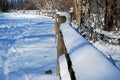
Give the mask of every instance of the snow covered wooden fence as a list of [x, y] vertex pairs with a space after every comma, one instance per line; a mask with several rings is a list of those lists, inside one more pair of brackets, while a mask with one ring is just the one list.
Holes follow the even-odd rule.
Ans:
[[15, 12], [25, 14], [31, 14], [42, 15], [46, 16], [53, 17], [53, 16], [56, 12], [57, 11], [49, 10], [41, 10], [43, 11], [37, 10], [19, 10]]
[[53, 17], [53, 15], [57, 12], [54, 10], [43, 10], [41, 11], [42, 15], [47, 16]]
[[37, 10], [19, 10], [15, 12], [18, 12], [16, 13], [28, 14], [33, 14], [40, 15], [41, 13], [41, 11]]
[[60, 77], [61, 75], [61, 80], [119, 80], [120, 78], [120, 70], [111, 63], [102, 53], [92, 45], [84, 38], [77, 32], [73, 29], [69, 23], [68, 16], [69, 15], [64, 15], [64, 13], [56, 16], [56, 27], [58, 31], [57, 32], [59, 33], [56, 33], [57, 37], [57, 45], [58, 52], [57, 61], [58, 65], [56, 66], [60, 69], [57, 69], [57, 75], [58, 73]]

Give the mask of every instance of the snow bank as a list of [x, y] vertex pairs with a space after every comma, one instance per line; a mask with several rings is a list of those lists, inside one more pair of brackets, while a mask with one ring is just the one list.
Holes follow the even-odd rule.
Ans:
[[60, 70], [61, 80], [71, 80], [70, 75], [68, 69], [67, 61], [66, 60], [65, 55], [61, 55], [63, 56], [60, 56], [59, 60]]
[[[111, 54], [113, 60], [114, 60], [115, 65], [120, 69], [120, 46], [118, 45], [105, 44], [105, 43], [101, 41], [98, 41], [92, 44], [96, 47], [98, 48], [96, 49], [98, 49], [104, 53], [109, 59], [110, 57]], [[111, 60], [111, 59], [110, 58], [110, 60]]]
[[75, 31], [69, 24], [70, 23], [63, 23], [65, 24], [61, 24], [60, 29], [61, 27], [62, 34], [65, 36], [63, 36], [65, 44], [65, 45], [70, 56], [72, 63], [73, 66], [72, 66], [75, 73], [76, 79], [77, 80], [120, 80], [120, 72], [117, 68], [112, 65], [112, 63], [108, 60], [107, 59], [102, 53], [93, 46], [90, 44], [89, 44], [87, 40], [86, 40]]
[[2, 13], [4, 14], [0, 14], [0, 17], [3, 17], [16, 19], [26, 18], [30, 19], [31, 17], [31, 19], [40, 17], [40, 15], [37, 15], [33, 14], [35, 15], [31, 14], [27, 14], [15, 13]]

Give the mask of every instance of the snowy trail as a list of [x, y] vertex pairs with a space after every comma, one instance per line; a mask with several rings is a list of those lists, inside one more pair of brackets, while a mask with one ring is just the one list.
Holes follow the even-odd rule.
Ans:
[[[55, 77], [56, 67], [56, 45], [54, 39], [55, 35], [54, 34], [54, 21], [53, 19], [41, 16], [31, 15], [22, 15], [14, 13], [10, 13], [8, 14], [4, 14], [0, 15], [0, 56], [1, 61], [0, 62], [0, 72], [2, 72], [0, 75], [0, 80], [59, 80], [59, 79], [56, 75]], [[51, 70], [53, 74], [48, 74], [50, 75], [45, 74], [45, 70], [46, 72], [47, 70]]]

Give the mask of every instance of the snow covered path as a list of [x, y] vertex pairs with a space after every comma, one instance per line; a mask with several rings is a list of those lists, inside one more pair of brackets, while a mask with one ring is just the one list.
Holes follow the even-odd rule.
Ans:
[[[59, 78], [55, 76], [56, 68], [56, 45], [54, 39], [55, 35], [54, 34], [54, 21], [53, 19], [41, 16], [31, 15], [22, 15], [14, 13], [9, 13], [7, 14], [0, 14], [0, 80], [59, 80]], [[44, 73], [48, 70], [49, 70], [53, 71], [51, 73], [53, 74], [46, 74]]]

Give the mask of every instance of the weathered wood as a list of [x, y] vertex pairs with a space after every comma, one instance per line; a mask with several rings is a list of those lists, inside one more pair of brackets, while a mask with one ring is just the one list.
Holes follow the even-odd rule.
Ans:
[[67, 54], [67, 51], [64, 43], [62, 34], [60, 30], [60, 24], [64, 23], [66, 20], [66, 18], [62, 16], [59, 16], [57, 13], [56, 17], [55, 21], [56, 19], [55, 26], [56, 37], [57, 35], [56, 39], [57, 37], [57, 67], [56, 72], [57, 70], [56, 74], [57, 72], [57, 76], [60, 76], [60, 72], [59, 61], [59, 57], [63, 54]]
[[56, 42], [59, 31], [59, 27], [58, 22], [59, 15], [57, 14], [56, 13], [54, 17], [55, 19], [55, 29], [54, 27], [55, 35], [56, 35], [55, 38], [55, 42]]
[[74, 72], [72, 67], [72, 63], [70, 59], [69, 54], [67, 52], [66, 46], [65, 46], [62, 33], [61, 34], [60, 26], [61, 24], [66, 22], [66, 17], [65, 16], [61, 16], [57, 15], [57, 19], [55, 19], [57, 23], [57, 26], [55, 26], [59, 29], [55, 29], [59, 31], [56, 31], [58, 37], [57, 38], [57, 76], [61, 76], [60, 71], [59, 61], [59, 57], [64, 54], [65, 54], [65, 58], [66, 58], [69, 72], [71, 80], [76, 80]]

